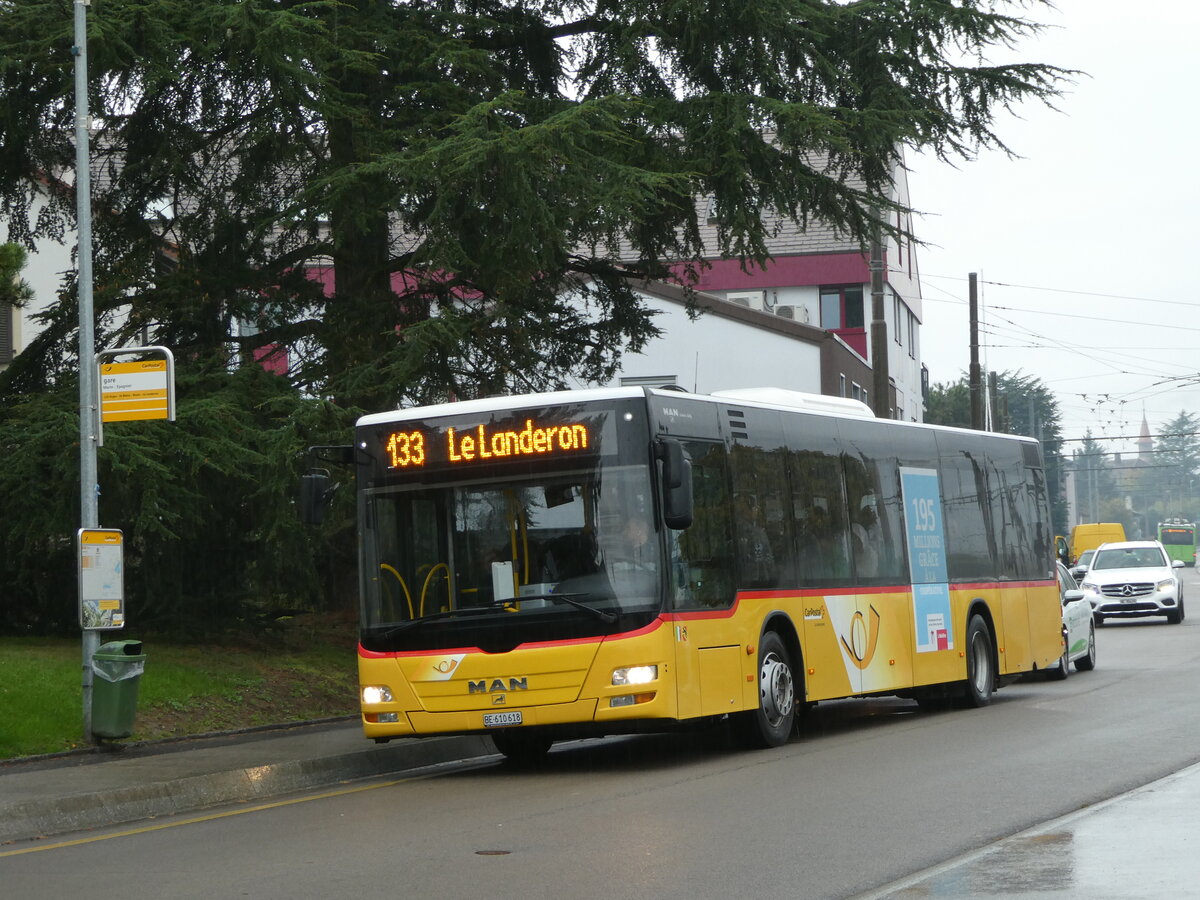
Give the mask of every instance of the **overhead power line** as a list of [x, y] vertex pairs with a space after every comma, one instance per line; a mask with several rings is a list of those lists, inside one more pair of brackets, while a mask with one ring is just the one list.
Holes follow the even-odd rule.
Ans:
[[1056, 440], [1061, 443], [1072, 442], [1081, 442], [1089, 440], [1098, 441], [1111, 441], [1115, 440], [1136, 441], [1149, 437], [1153, 439], [1195, 436], [1200, 435], [1200, 431], [1164, 433], [1154, 435], [1140, 435], [1088, 436], [1077, 438], [1060, 438]]
[[[1194, 302], [1134, 296], [1096, 292], [1009, 283], [980, 279], [980, 283], [995, 286], [1068, 294], [1090, 297], [1096, 297], [1185, 306], [1200, 311], [1200, 305]], [[967, 280], [961, 276], [935, 275], [921, 272], [921, 278], [942, 278], [963, 281]]]

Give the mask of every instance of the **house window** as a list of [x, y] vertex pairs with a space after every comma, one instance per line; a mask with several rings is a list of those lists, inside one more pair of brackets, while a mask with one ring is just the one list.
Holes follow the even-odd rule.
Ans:
[[847, 380], [844, 373], [839, 375], [839, 394], [842, 398], [847, 396]]
[[914, 359], [917, 357], [917, 321], [914, 315], [910, 313], [908, 317], [908, 342], [909, 356]]
[[865, 325], [863, 295], [863, 285], [823, 287], [820, 292], [821, 327], [828, 330], [849, 329], [863, 329]]
[[893, 302], [893, 333], [894, 339], [897, 344], [902, 344], [902, 325], [903, 319], [902, 315], [904, 308], [901, 303], [899, 296], [893, 292], [892, 296]]
[[864, 400], [864, 392], [861, 386], [856, 382], [851, 382], [851, 398], [857, 400]]

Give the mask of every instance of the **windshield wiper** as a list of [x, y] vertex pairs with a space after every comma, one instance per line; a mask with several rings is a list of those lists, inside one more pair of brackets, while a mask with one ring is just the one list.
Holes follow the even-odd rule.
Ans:
[[561, 602], [588, 613], [608, 624], [614, 623], [619, 619], [617, 614], [588, 605], [574, 598], [583, 597], [594, 597], [594, 595], [583, 593], [541, 593], [492, 601], [493, 606], [500, 608], [510, 604], [534, 600], [547, 600], [553, 602]]
[[492, 613], [497, 611], [501, 608], [493, 604], [486, 606], [460, 607], [453, 609], [445, 610], [425, 616], [396, 624], [379, 633], [377, 637], [384, 640], [418, 625], [433, 621], [445, 619], [468, 613]]

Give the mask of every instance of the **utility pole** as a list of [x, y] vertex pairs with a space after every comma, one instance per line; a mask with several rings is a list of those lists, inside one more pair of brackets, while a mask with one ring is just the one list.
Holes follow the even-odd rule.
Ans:
[[988, 401], [986, 411], [984, 429], [993, 431], [1002, 432], [1007, 430], [1004, 423], [1007, 415], [1006, 401], [1003, 405], [998, 392], [998, 383], [997, 374], [993, 371], [987, 373], [988, 393], [987, 392]]
[[[94, 529], [99, 527], [98, 501], [97, 446], [99, 419], [92, 290], [92, 245], [90, 195], [90, 118], [87, 92], [86, 9], [91, 0], [74, 0], [74, 57], [77, 221], [78, 239], [78, 278], [80, 437], [80, 466], [81, 528]], [[93, 679], [92, 658], [99, 645], [99, 631], [84, 628], [82, 634], [83, 739], [93, 743], [91, 707]]]
[[971, 427], [976, 430], [984, 430], [983, 402], [983, 387], [979, 359], [978, 316], [977, 273], [969, 273], [969, 341], [970, 351], [969, 390], [971, 417]]
[[877, 217], [873, 226], [869, 266], [871, 283], [872, 315], [870, 329], [871, 351], [873, 374], [872, 407], [877, 417], [891, 418], [887, 328], [884, 309], [884, 265], [880, 222]]

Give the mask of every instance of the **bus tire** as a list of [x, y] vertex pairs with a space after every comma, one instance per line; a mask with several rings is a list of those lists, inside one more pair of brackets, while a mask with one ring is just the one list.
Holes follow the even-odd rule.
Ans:
[[966, 633], [967, 678], [962, 697], [963, 704], [969, 708], [982, 708], [990, 703], [995, 683], [995, 669], [990, 630], [983, 616], [976, 614], [971, 616]]
[[761, 637], [758, 656], [759, 706], [755, 709], [740, 713], [735, 720], [740, 741], [746, 748], [761, 749], [780, 746], [786, 743], [796, 724], [796, 685], [793, 666], [788, 649], [777, 633], [770, 630]]
[[1056, 667], [1047, 669], [1047, 675], [1050, 680], [1066, 680], [1070, 673], [1070, 649], [1066, 633], [1063, 637], [1064, 646], [1062, 655]]
[[543, 762], [553, 743], [552, 739], [534, 730], [522, 728], [510, 728], [494, 732], [490, 735], [497, 750], [512, 763], [521, 766], [536, 766]]

